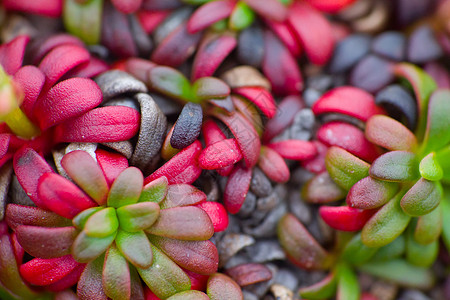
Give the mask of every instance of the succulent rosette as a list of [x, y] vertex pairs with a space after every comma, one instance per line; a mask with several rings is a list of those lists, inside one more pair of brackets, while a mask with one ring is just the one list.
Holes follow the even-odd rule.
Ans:
[[77, 284], [77, 294], [82, 299], [103, 298], [144, 299], [144, 292], [140, 279], [161, 299], [165, 299], [177, 293], [191, 289], [191, 281], [186, 271], [207, 275], [217, 271], [218, 255], [216, 247], [208, 239], [212, 237], [216, 227], [211, 218], [215, 212], [207, 213], [202, 207], [207, 195], [188, 184], [170, 184], [164, 175], [154, 180], [145, 180], [140, 170], [129, 166], [125, 157], [99, 149], [95, 152], [95, 159], [87, 152], [80, 150], [71, 151], [62, 158], [61, 163], [70, 180], [54, 172], [44, 159], [30, 148], [21, 150], [14, 162], [15, 169], [19, 182], [37, 207], [9, 204], [7, 208], [6, 219], [17, 240], [17, 245], [34, 258], [25, 262], [18, 256], [20, 275], [32, 286], [40, 286], [52, 291], [60, 291]]

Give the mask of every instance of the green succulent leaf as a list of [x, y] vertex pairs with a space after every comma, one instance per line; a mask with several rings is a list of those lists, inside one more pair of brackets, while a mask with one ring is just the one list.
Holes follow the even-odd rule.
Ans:
[[129, 266], [126, 260], [122, 255], [118, 249], [113, 245], [106, 252], [102, 276], [103, 288], [107, 296], [113, 299], [125, 300], [130, 299], [131, 295], [131, 291], [130, 272]]
[[163, 66], [158, 66], [153, 68], [149, 72], [149, 80], [148, 85], [157, 91], [167, 96], [186, 102], [193, 101], [195, 97], [193, 92], [189, 81], [182, 73], [175, 69], [169, 67]]
[[434, 283], [434, 278], [431, 270], [425, 268], [414, 266], [401, 259], [396, 259], [384, 262], [376, 262], [365, 264], [359, 267], [360, 270], [370, 274], [396, 283], [402, 286], [424, 289], [427, 289], [432, 287]]
[[368, 176], [359, 181], [352, 187], [347, 195], [346, 201], [349, 206], [362, 209], [372, 209], [380, 207], [386, 203], [395, 196], [399, 189], [399, 183], [383, 181]]
[[121, 229], [130, 232], [137, 232], [148, 228], [154, 224], [158, 218], [160, 213], [160, 208], [158, 204], [153, 202], [142, 202], [123, 206], [117, 209], [117, 215]]
[[414, 151], [417, 146], [417, 141], [415, 135], [405, 126], [401, 123], [387, 116], [381, 115], [375, 115], [367, 121], [365, 132], [366, 138], [371, 142], [389, 150], [394, 151], [398, 150], [401, 151]]
[[362, 241], [361, 236], [361, 232], [355, 235], [345, 247], [341, 256], [348, 262], [355, 265], [361, 264], [367, 262], [374, 256], [378, 249], [379, 248], [370, 248], [365, 245]]
[[104, 254], [94, 260], [88, 263], [83, 271], [77, 284], [77, 295], [82, 299], [93, 299], [95, 298], [106, 299], [107, 297], [104, 292], [102, 280], [102, 274], [105, 257]]
[[413, 265], [421, 267], [428, 268], [433, 264], [437, 257], [439, 248], [439, 242], [436, 240], [428, 244], [424, 245], [420, 244], [415, 240], [414, 235], [414, 227], [412, 223], [408, 228], [406, 236], [407, 236], [406, 241], [406, 257], [407, 261]]
[[80, 230], [81, 230], [84, 228], [87, 221], [93, 214], [103, 209], [103, 207], [92, 207], [81, 212], [72, 219], [72, 222], [75, 227]]
[[328, 172], [333, 180], [343, 189], [348, 190], [357, 182], [368, 175], [370, 165], [364, 161], [347, 151], [339, 147], [332, 146], [328, 150], [325, 159], [325, 164]]
[[153, 259], [151, 245], [146, 235], [143, 231], [132, 233], [124, 231], [119, 229], [115, 240], [117, 247], [130, 263], [132, 263], [135, 267], [145, 269], [151, 266]]
[[449, 116], [450, 112], [450, 90], [436, 90], [431, 96], [429, 100], [428, 108], [427, 125], [423, 144], [424, 146], [423, 153], [434, 150], [438, 150], [450, 142], [450, 120]]
[[433, 181], [438, 181], [442, 179], [443, 175], [443, 170], [440, 165], [436, 158], [436, 155], [433, 151], [426, 156], [422, 159], [419, 165], [419, 171], [422, 177], [428, 180]]
[[229, 27], [233, 30], [239, 31], [244, 29], [251, 25], [254, 22], [255, 18], [255, 14], [254, 12], [245, 2], [239, 1], [236, 5], [230, 17], [229, 18]]
[[429, 213], [436, 208], [439, 204], [443, 194], [442, 187], [440, 183], [431, 181], [421, 178], [416, 182], [402, 198], [400, 204], [405, 213], [412, 216], [421, 216]]
[[420, 244], [426, 245], [438, 239], [442, 231], [443, 220], [442, 211], [442, 203], [436, 209], [425, 215], [419, 217], [414, 231], [414, 239]]
[[189, 291], [178, 293], [166, 299], [169, 300], [210, 300], [210, 298], [204, 293], [199, 291], [193, 290]]
[[101, 24], [103, 8], [103, 0], [93, 0], [80, 2], [76, 0], [65, 0], [63, 7], [63, 19], [65, 27], [67, 31], [83, 40], [86, 44], [91, 45], [97, 44], [100, 42], [101, 30]]
[[442, 169], [443, 171], [443, 176], [441, 180], [446, 183], [450, 183], [450, 146], [447, 146], [443, 148], [436, 152], [436, 158], [437, 162]]
[[413, 180], [418, 177], [416, 157], [415, 153], [404, 151], [392, 151], [384, 154], [377, 158], [372, 164], [369, 170], [369, 173], [371, 176], [381, 180], [392, 181], [396, 182]]
[[326, 170], [310, 179], [302, 188], [302, 197], [308, 202], [318, 204], [322, 204], [332, 202], [343, 199], [346, 195], [346, 191], [335, 183]]
[[116, 232], [109, 236], [101, 238], [97, 238], [88, 236], [83, 230], [77, 237], [74, 242], [72, 246], [72, 255], [74, 259], [81, 263], [85, 263], [93, 260], [105, 252], [115, 239]]
[[313, 285], [299, 289], [299, 293], [300, 297], [305, 299], [318, 300], [327, 299], [332, 297], [336, 294], [337, 286], [337, 282], [335, 274], [331, 273], [321, 281]]
[[336, 300], [360, 300], [360, 293], [361, 293], [357, 277], [353, 270], [346, 264], [342, 264], [338, 265], [337, 270], [337, 291]]
[[361, 236], [364, 244], [369, 247], [381, 247], [390, 243], [400, 235], [406, 228], [411, 218], [409, 215], [405, 214], [400, 205], [400, 201], [405, 191], [401, 191], [378, 211], [372, 217], [363, 227]]
[[386, 261], [399, 258], [400, 257], [405, 253], [406, 245], [406, 239], [402, 234], [393, 241], [389, 244], [380, 248], [378, 248], [378, 250], [373, 257], [372, 256], [371, 262], [382, 261]]
[[101, 238], [109, 236], [114, 233], [115, 233], [118, 228], [119, 224], [116, 213], [115, 209], [111, 207], [107, 207], [100, 210], [91, 215], [87, 220], [84, 227], [83, 231], [90, 237]]
[[134, 167], [128, 167], [120, 173], [118, 177], [114, 181], [111, 187], [108, 195], [107, 202], [108, 206], [116, 208], [127, 205], [137, 203], [140, 197], [142, 191], [144, 179], [142, 172], [138, 168]]
[[449, 191], [445, 190], [445, 198], [441, 201], [442, 209], [442, 219], [443, 223], [442, 224], [442, 238], [446, 247], [449, 252], [450, 250], [450, 202], [449, 195], [450, 197]]
[[191, 283], [189, 278], [184, 271], [171, 260], [156, 247], [152, 246], [153, 258], [153, 264], [147, 269], [137, 268], [137, 269], [143, 280], [156, 296], [162, 299], [165, 299], [174, 295], [180, 292], [190, 290], [191, 286]]
[[217, 78], [211, 77], [203, 77], [193, 82], [192, 89], [195, 96], [196, 102], [201, 102], [205, 100], [216, 99], [222, 99], [227, 97], [230, 93], [230, 89], [228, 85], [223, 81]]
[[138, 202], [152, 202], [159, 203], [166, 197], [169, 185], [166, 177], [164, 176], [163, 176], [150, 182], [144, 186], [139, 199]]

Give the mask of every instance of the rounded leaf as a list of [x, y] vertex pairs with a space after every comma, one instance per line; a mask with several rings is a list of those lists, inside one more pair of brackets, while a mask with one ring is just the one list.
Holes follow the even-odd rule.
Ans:
[[373, 162], [369, 170], [370, 175], [378, 179], [390, 181], [403, 181], [414, 180], [418, 175], [416, 156], [414, 153], [406, 151], [392, 151], [382, 155]]
[[405, 213], [412, 216], [421, 216], [429, 213], [436, 208], [439, 204], [443, 194], [442, 187], [439, 182], [434, 182], [421, 178], [411, 187], [401, 200], [400, 204]]
[[117, 247], [126, 258], [129, 261], [136, 267], [145, 269], [151, 266], [153, 261], [153, 257], [150, 243], [145, 233], [141, 231], [133, 233], [124, 231], [119, 229], [116, 236], [115, 241]]
[[241, 289], [237, 283], [229, 277], [223, 274], [215, 273], [209, 277], [207, 284], [207, 294], [211, 300], [244, 300], [243, 295]]
[[87, 220], [83, 230], [87, 236], [97, 238], [104, 238], [113, 234], [118, 230], [119, 224], [116, 213], [115, 209], [112, 207], [106, 207], [96, 212], [90, 216]]
[[321, 206], [319, 210], [320, 215], [325, 222], [331, 227], [338, 230], [347, 231], [360, 231], [375, 212], [371, 210], [365, 210], [344, 206], [332, 207], [334, 206]]
[[377, 208], [381, 206], [386, 203], [395, 196], [400, 186], [396, 183], [378, 180], [368, 176], [357, 182], [351, 189], [350, 189], [346, 199], [348, 206], [356, 208], [365, 209], [372, 209]]
[[121, 207], [117, 209], [117, 216], [119, 223], [120, 228], [126, 231], [131, 232], [137, 232], [148, 228], [153, 225], [159, 216], [160, 208], [158, 204], [153, 202], [139, 202], [141, 203], [132, 204]]
[[134, 167], [128, 167], [120, 173], [120, 175], [116, 178], [111, 187], [108, 195], [107, 202], [108, 206], [116, 208], [127, 205], [136, 203], [139, 200], [143, 186], [144, 180], [142, 173], [138, 168]]

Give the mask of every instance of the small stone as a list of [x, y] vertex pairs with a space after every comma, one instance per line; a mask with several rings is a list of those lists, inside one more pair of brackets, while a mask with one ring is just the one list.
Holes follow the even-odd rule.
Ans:
[[255, 241], [253, 237], [243, 234], [239, 234], [231, 233], [225, 235], [218, 243], [217, 247], [219, 254], [220, 261], [219, 264], [221, 266], [225, 265], [226, 262], [238, 252], [242, 249], [248, 246], [253, 244]]
[[256, 69], [252, 67], [248, 66], [239, 66], [233, 68], [222, 74], [221, 78], [232, 88], [236, 88], [250, 86], [261, 87], [270, 90], [271, 88], [270, 82]]
[[267, 177], [259, 168], [255, 167], [253, 170], [253, 172], [250, 187], [251, 191], [257, 196], [260, 197], [264, 197], [269, 195], [272, 191], [272, 186], [270, 181]]
[[403, 292], [398, 300], [431, 300], [431, 298], [430, 298], [421, 292], [417, 290], [410, 289]]
[[274, 237], [276, 234], [276, 228], [279, 221], [283, 215], [287, 213], [287, 206], [285, 202], [281, 202], [277, 207], [270, 211], [264, 219], [262, 223], [255, 227], [243, 226], [243, 232], [249, 234], [253, 236], [261, 238], [266, 237]]
[[103, 95], [103, 101], [105, 102], [111, 99], [119, 96], [125, 94], [143, 93], [147, 92], [147, 88], [144, 83], [138, 80], [124, 71], [117, 70], [113, 70], [104, 73], [98, 76], [95, 80], [98, 85], [102, 91]]
[[398, 290], [398, 286], [392, 283], [380, 280], [375, 282], [372, 286], [370, 290], [370, 293], [377, 297], [379, 299], [388, 300], [392, 300], [396, 299], [396, 297]]
[[293, 300], [293, 293], [291, 290], [284, 286], [280, 284], [273, 284], [270, 289], [274, 296], [276, 300]]
[[313, 173], [303, 168], [297, 168], [292, 172], [291, 173], [291, 183], [297, 186], [301, 186], [311, 179], [314, 175]]
[[238, 39], [237, 54], [239, 60], [242, 64], [249, 65], [255, 67], [261, 67], [264, 57], [264, 52], [265, 48], [264, 37], [263, 31], [260, 26], [254, 26], [249, 27], [240, 32]]
[[245, 199], [243, 204], [237, 215], [242, 218], [245, 218], [250, 216], [254, 212], [256, 207], [256, 203], [257, 197], [252, 192], [248, 192]]
[[245, 250], [252, 262], [259, 263], [263, 263], [276, 260], [282, 260], [286, 259], [285, 253], [281, 247], [277, 240], [259, 240], [255, 243], [245, 248]]
[[312, 130], [315, 124], [315, 118], [314, 114], [310, 108], [306, 108], [299, 111], [294, 118], [293, 123], [290, 128], [290, 139], [305, 140], [310, 140], [312, 135]]
[[310, 223], [312, 219], [312, 215], [310, 207], [302, 200], [300, 192], [297, 190], [291, 190], [288, 194], [288, 199], [289, 211], [293, 213], [302, 223], [306, 225], [310, 224]]
[[293, 272], [283, 268], [278, 271], [275, 278], [275, 283], [278, 284], [282, 285], [286, 288], [292, 291], [296, 291], [298, 287], [299, 281]]
[[118, 152], [123, 155], [128, 159], [130, 159], [134, 150], [133, 146], [130, 141], [126, 140], [128, 141], [113, 142], [109, 142], [101, 143], [103, 145], [114, 150], [114, 151]]
[[115, 97], [103, 104], [103, 106], [123, 106], [132, 108], [139, 111], [139, 107], [134, 99], [130, 97], [126, 96], [118, 96], [116, 97]]
[[303, 99], [307, 107], [312, 107], [317, 100], [322, 96], [322, 93], [319, 91], [315, 89], [311, 88], [306, 88], [303, 93]]
[[369, 53], [370, 49], [371, 41], [371, 37], [366, 34], [352, 34], [344, 39], [337, 43], [333, 56], [330, 62], [329, 67], [330, 72], [335, 73], [345, 72], [351, 68], [360, 60]]
[[257, 296], [254, 294], [248, 291], [244, 291], [246, 290], [242, 291], [243, 292], [243, 296], [244, 300], [259, 300], [258, 296]]
[[421, 26], [412, 33], [409, 39], [408, 47], [407, 52], [408, 56], [408, 60], [414, 63], [423, 63], [435, 60], [443, 55], [443, 51], [436, 38], [432, 29], [428, 26]]
[[271, 210], [279, 204], [286, 196], [287, 190], [285, 186], [280, 184], [274, 188], [272, 193], [269, 196], [260, 198], [257, 201], [257, 210], [260, 211], [269, 211]]

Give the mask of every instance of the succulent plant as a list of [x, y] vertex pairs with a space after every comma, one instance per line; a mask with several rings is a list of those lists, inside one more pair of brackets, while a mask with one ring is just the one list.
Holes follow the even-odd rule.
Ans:
[[43, 286], [52, 291], [63, 290], [77, 283], [77, 295], [84, 300], [94, 297], [130, 299], [143, 298], [143, 292], [140, 277], [158, 297], [164, 299], [192, 287], [189, 277], [182, 268], [201, 274], [211, 274], [217, 271], [218, 257], [216, 248], [208, 239], [214, 234], [215, 226], [210, 216], [216, 221], [220, 213], [204, 204], [206, 195], [189, 184], [169, 184], [167, 178], [163, 176], [144, 185], [144, 177], [138, 168], [128, 166], [127, 160], [123, 156], [100, 150], [96, 150], [96, 160], [86, 152], [79, 150], [72, 151], [62, 158], [61, 164], [73, 182], [53, 172], [49, 165], [33, 149], [22, 149], [15, 161], [15, 170], [20, 183], [37, 207], [8, 204], [6, 220], [13, 230], [19, 245], [34, 258], [24, 263], [19, 258], [21, 277], [34, 286]]

